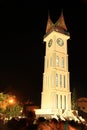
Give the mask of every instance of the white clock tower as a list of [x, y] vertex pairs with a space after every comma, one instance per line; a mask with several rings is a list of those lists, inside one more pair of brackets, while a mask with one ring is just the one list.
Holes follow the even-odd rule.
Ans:
[[41, 109], [39, 110], [37, 110], [37, 115], [40, 111], [41, 114], [57, 114], [61, 115], [64, 111], [71, 110], [71, 100], [70, 83], [70, 74], [68, 70], [68, 62], [67, 45], [67, 41], [70, 37], [68, 30], [67, 32], [67, 27], [66, 27], [64, 19], [63, 12], [62, 12], [58, 20], [55, 24], [51, 21], [50, 16], [48, 16], [47, 26], [46, 29], [46, 33], [44, 36], [43, 41], [45, 42], [46, 46], [44, 61], [44, 66], [43, 81], [43, 85], [41, 95]]
[[68, 70], [68, 62], [67, 45], [67, 41], [70, 37], [69, 33], [65, 24], [64, 19], [63, 12], [62, 12], [57, 22], [54, 24], [51, 20], [49, 16], [48, 17], [46, 32], [46, 33], [43, 40], [46, 44], [46, 48], [44, 62], [44, 66], [43, 81], [43, 85], [41, 99], [41, 109], [47, 109], [52, 111], [53, 112], [68, 110], [71, 110], [71, 100], [70, 83], [70, 74]]

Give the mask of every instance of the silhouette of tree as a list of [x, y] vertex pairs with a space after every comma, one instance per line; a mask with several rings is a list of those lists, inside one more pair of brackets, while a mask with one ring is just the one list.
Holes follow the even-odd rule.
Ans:
[[77, 110], [78, 109], [77, 104], [77, 98], [76, 89], [74, 87], [72, 92], [71, 99], [71, 106], [73, 110]]

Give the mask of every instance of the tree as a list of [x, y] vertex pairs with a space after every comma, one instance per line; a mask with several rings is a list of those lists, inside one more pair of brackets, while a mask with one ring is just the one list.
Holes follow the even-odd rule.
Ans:
[[16, 117], [20, 115], [21, 114], [23, 114], [21, 112], [23, 108], [22, 105], [21, 106], [18, 100], [17, 102], [16, 96], [2, 93], [0, 93], [0, 113], [4, 115], [4, 116], [8, 118], [12, 117]]
[[5, 101], [7, 99], [8, 95], [6, 94], [0, 93], [0, 102], [3, 101]]
[[77, 89], [73, 88], [71, 99], [71, 106], [73, 110], [77, 110], [78, 106], [77, 108], [77, 99], [76, 90]]
[[12, 117], [17, 117], [22, 114], [21, 113], [22, 107], [18, 104], [14, 104], [16, 105], [11, 105], [7, 106], [5, 111], [4, 112], [6, 113], [4, 113], [7, 118], [10, 119]]

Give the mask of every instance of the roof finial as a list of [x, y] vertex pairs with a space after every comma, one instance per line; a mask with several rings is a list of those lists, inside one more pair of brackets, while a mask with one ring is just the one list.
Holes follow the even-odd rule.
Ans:
[[50, 17], [50, 14], [48, 10], [48, 19], [46, 29], [46, 33], [51, 29], [54, 24], [53, 23]]
[[60, 27], [67, 31], [67, 28], [65, 24], [63, 12], [63, 10], [62, 8], [61, 14], [58, 20], [55, 24], [55, 25]]

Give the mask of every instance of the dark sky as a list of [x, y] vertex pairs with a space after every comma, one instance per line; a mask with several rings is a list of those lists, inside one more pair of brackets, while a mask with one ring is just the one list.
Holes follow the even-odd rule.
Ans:
[[34, 3], [35, 1], [30, 2], [29, 0], [21, 1], [18, 0], [14, 2], [10, 1], [1, 0], [0, 3], [0, 92], [4, 91], [6, 92], [10, 90], [11, 91], [15, 94], [21, 99], [26, 100], [28, 99], [32, 101], [36, 104], [40, 104], [41, 100], [42, 82], [44, 67], [44, 60], [45, 46], [43, 43], [43, 37], [45, 33], [47, 19], [48, 15], [48, 11], [50, 12], [50, 16], [53, 22], [55, 23], [58, 19], [63, 8], [64, 14], [65, 22], [69, 32], [70, 32], [71, 39], [68, 42], [69, 65], [70, 77], [70, 89], [76, 88], [77, 96], [80, 97], [87, 97], [87, 84], [86, 80], [87, 68], [87, 56], [86, 52], [87, 52], [86, 46], [87, 42], [87, 4], [86, 0], [81, 1], [78, 3], [71, 1], [68, 4], [62, 1], [57, 1], [55, 0], [51, 2], [49, 0], [36, 3]]

